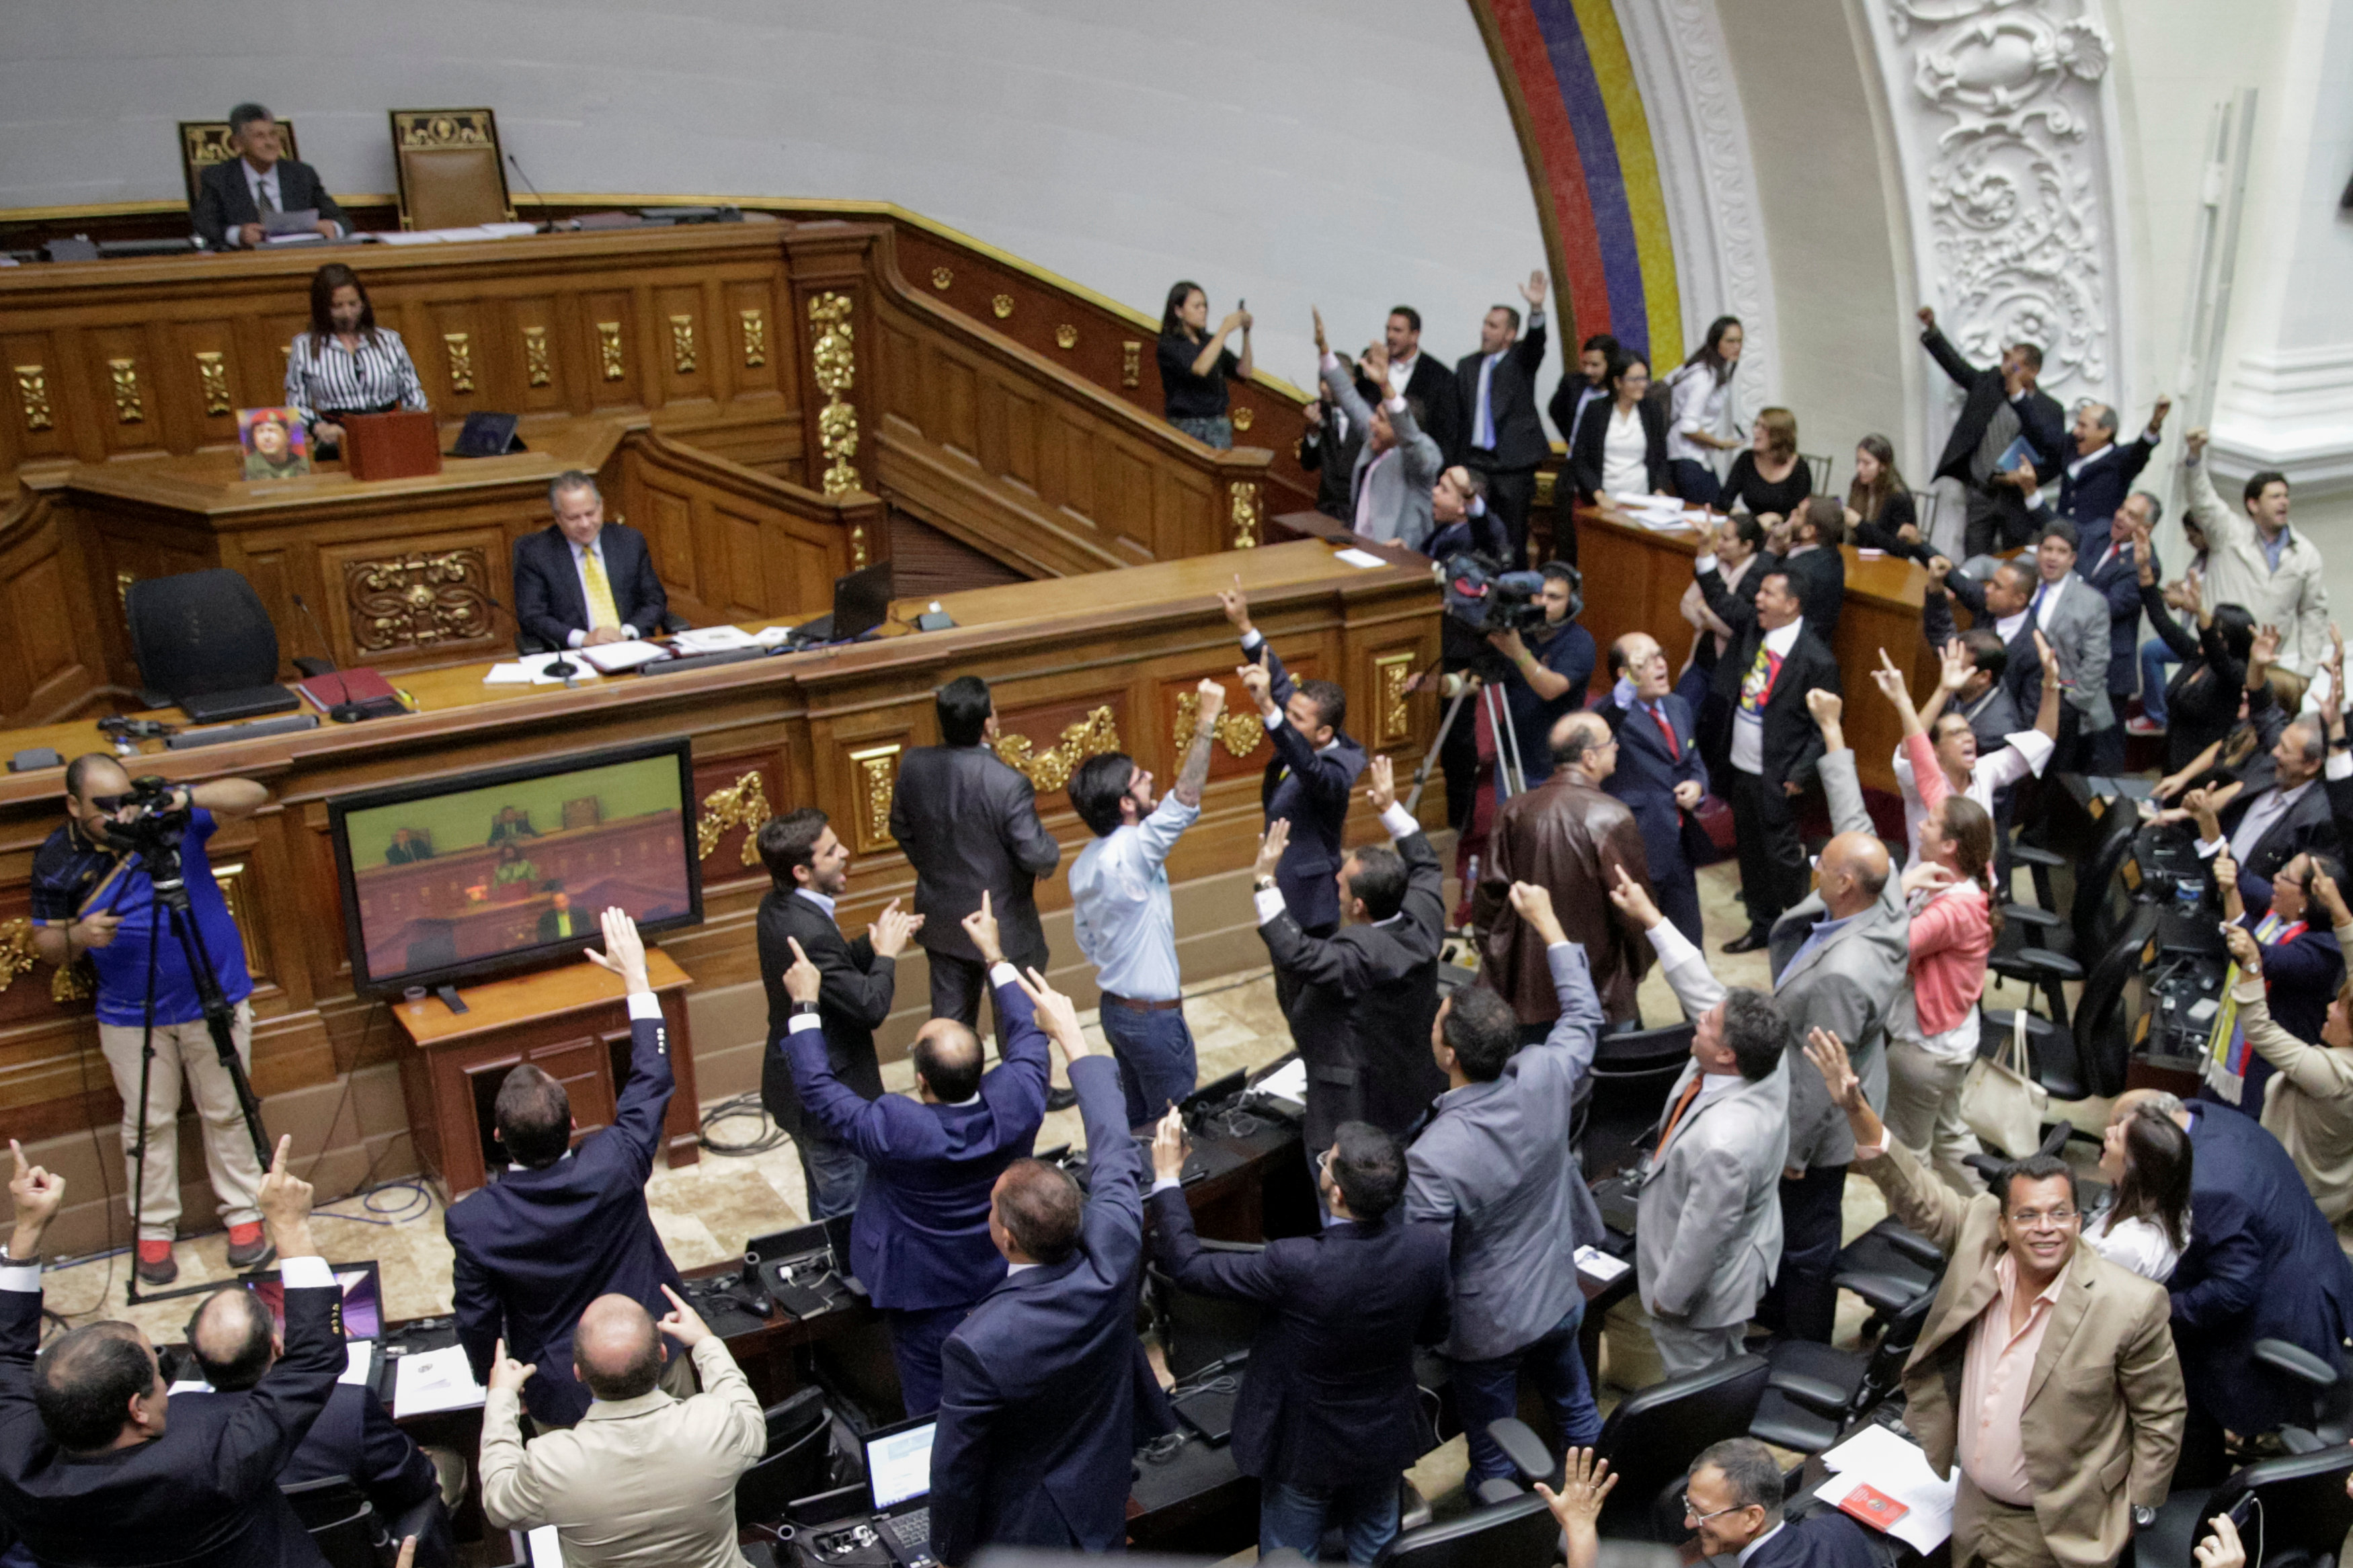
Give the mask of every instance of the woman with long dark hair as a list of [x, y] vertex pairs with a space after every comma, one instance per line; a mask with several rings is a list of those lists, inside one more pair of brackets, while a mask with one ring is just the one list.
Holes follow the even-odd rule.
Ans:
[[2155, 556], [2146, 526], [2137, 530], [2134, 538], [2141, 602], [2154, 630], [2183, 662], [2165, 688], [2165, 707], [2168, 719], [2166, 767], [2168, 773], [2181, 771], [2208, 746], [2225, 738], [2236, 722], [2257, 628], [2250, 612], [2233, 603], [2208, 607], [2199, 579], [2186, 576], [2179, 589], [2185, 608], [2196, 620], [2195, 635], [2176, 620], [2157, 581]]
[[1743, 444], [1733, 435], [1732, 383], [1745, 343], [1745, 330], [1738, 318], [1725, 314], [1711, 322], [1701, 346], [1666, 379], [1671, 403], [1668, 453], [1675, 492], [1686, 500], [1711, 506], [1717, 504], [1720, 484], [1715, 466], [1715, 453], [1737, 450]]
[[[1229, 311], [1210, 333], [1206, 292], [1192, 280], [1178, 280], [1168, 291], [1157, 344], [1157, 360], [1163, 385], [1166, 416], [1172, 425], [1219, 450], [1231, 449], [1232, 442], [1227, 381], [1231, 376], [1248, 377], [1253, 366], [1250, 335], [1253, 318], [1245, 309]], [[1228, 339], [1239, 331], [1242, 346], [1239, 358], [1224, 346]]]
[[2108, 1124], [2097, 1169], [2113, 1185], [2113, 1198], [2107, 1209], [2084, 1225], [2082, 1238], [2108, 1261], [2160, 1284], [2168, 1279], [2190, 1238], [2190, 1191], [2194, 1152], [2186, 1131], [2154, 1105], [2143, 1106]]
[[293, 337], [287, 357], [283, 402], [308, 421], [314, 447], [338, 447], [343, 434], [340, 418], [346, 414], [427, 409], [428, 405], [415, 367], [398, 332], [378, 325], [364, 287], [350, 266], [331, 262], [315, 271], [310, 286], [310, 327]]
[[1883, 436], [1872, 433], [1857, 443], [1854, 473], [1843, 511], [1852, 542], [1860, 548], [1879, 550], [1892, 555], [1917, 559], [1925, 567], [1936, 553], [1918, 528], [1915, 499], [1895, 464], [1892, 443]]
[[1612, 362], [1605, 377], [1606, 396], [1588, 405], [1574, 434], [1569, 458], [1578, 493], [1589, 503], [1603, 494], [1668, 494], [1669, 476], [1666, 454], [1666, 419], [1657, 405], [1646, 399], [1650, 380], [1648, 363], [1639, 355], [1621, 355]]

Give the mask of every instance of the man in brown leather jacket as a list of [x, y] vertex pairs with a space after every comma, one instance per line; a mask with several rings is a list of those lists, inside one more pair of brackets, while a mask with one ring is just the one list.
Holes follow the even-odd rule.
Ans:
[[1504, 803], [1494, 819], [1485, 867], [1473, 900], [1473, 923], [1482, 934], [1484, 971], [1492, 985], [1513, 1005], [1524, 1027], [1542, 1034], [1558, 1012], [1543, 944], [1509, 908], [1508, 891], [1514, 879], [1546, 887], [1570, 941], [1583, 945], [1604, 1013], [1612, 1028], [1637, 1019], [1636, 990], [1653, 956], [1645, 934], [1617, 913], [1607, 896], [1620, 865], [1647, 889], [1651, 880], [1641, 830], [1630, 809], [1599, 787], [1614, 769], [1618, 743], [1602, 715], [1578, 710], [1558, 720], [1548, 740], [1554, 769], [1549, 779]]

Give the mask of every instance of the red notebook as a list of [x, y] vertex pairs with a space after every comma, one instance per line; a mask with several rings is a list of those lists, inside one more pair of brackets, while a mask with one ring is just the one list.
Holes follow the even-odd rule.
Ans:
[[340, 703], [366, 703], [379, 700], [405, 708], [394, 688], [372, 668], [361, 668], [326, 673], [297, 683], [297, 688], [322, 714]]
[[1896, 1500], [1866, 1483], [1860, 1483], [1838, 1504], [1841, 1510], [1878, 1530], [1884, 1531], [1905, 1516], [1910, 1510], [1907, 1505]]

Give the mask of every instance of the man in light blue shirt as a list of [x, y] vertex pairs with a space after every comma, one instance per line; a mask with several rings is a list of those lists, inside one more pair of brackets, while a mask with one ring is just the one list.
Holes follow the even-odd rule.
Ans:
[[1166, 860], [1179, 837], [1196, 820], [1226, 693], [1219, 681], [1200, 681], [1191, 742], [1172, 792], [1155, 805], [1152, 774], [1123, 752], [1090, 757], [1072, 775], [1068, 790], [1075, 811], [1097, 837], [1077, 857], [1069, 873], [1076, 941], [1098, 973], [1101, 1024], [1120, 1069], [1130, 1125], [1146, 1124], [1194, 1089], [1197, 1073], [1195, 1047], [1184, 1018]]

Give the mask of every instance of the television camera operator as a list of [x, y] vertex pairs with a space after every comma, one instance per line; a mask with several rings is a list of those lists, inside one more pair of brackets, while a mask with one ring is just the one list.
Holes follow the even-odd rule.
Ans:
[[[149, 777], [133, 782], [112, 757], [100, 752], [77, 757], [65, 770], [68, 819], [36, 853], [29, 895], [39, 956], [62, 968], [87, 952], [94, 969], [100, 1043], [125, 1110], [121, 1136], [137, 1227], [137, 1278], [148, 1286], [168, 1285], [178, 1274], [172, 1250], [181, 1213], [176, 1121], [185, 1081], [202, 1121], [208, 1171], [229, 1231], [228, 1265], [238, 1271], [260, 1267], [273, 1257], [258, 1201], [264, 1173], [237, 1086], [207, 1027], [201, 977], [192, 966], [191, 942], [199, 947], [224, 1002], [233, 1009], [231, 1031], [240, 1074], [250, 1066], [251, 990], [241, 936], [210, 867], [206, 847], [222, 821], [249, 816], [270, 800], [262, 784], [226, 778], [187, 786]], [[188, 931], [174, 930], [175, 870], [185, 889]], [[151, 1022], [153, 1059], [142, 1063]]]
[[[1466, 685], [1487, 708], [1498, 751], [1498, 798], [1551, 776], [1550, 735], [1558, 719], [1583, 707], [1599, 653], [1593, 637], [1577, 621], [1583, 605], [1580, 573], [1573, 564], [1554, 560], [1533, 571], [1498, 573], [1487, 555], [1464, 552], [1444, 561], [1446, 616], [1485, 643], [1468, 662]], [[1515, 735], [1522, 782], [1506, 788], [1501, 762]], [[1458, 710], [1448, 731], [1473, 725], [1472, 714]], [[1493, 698], [1503, 704], [1500, 722]]]

